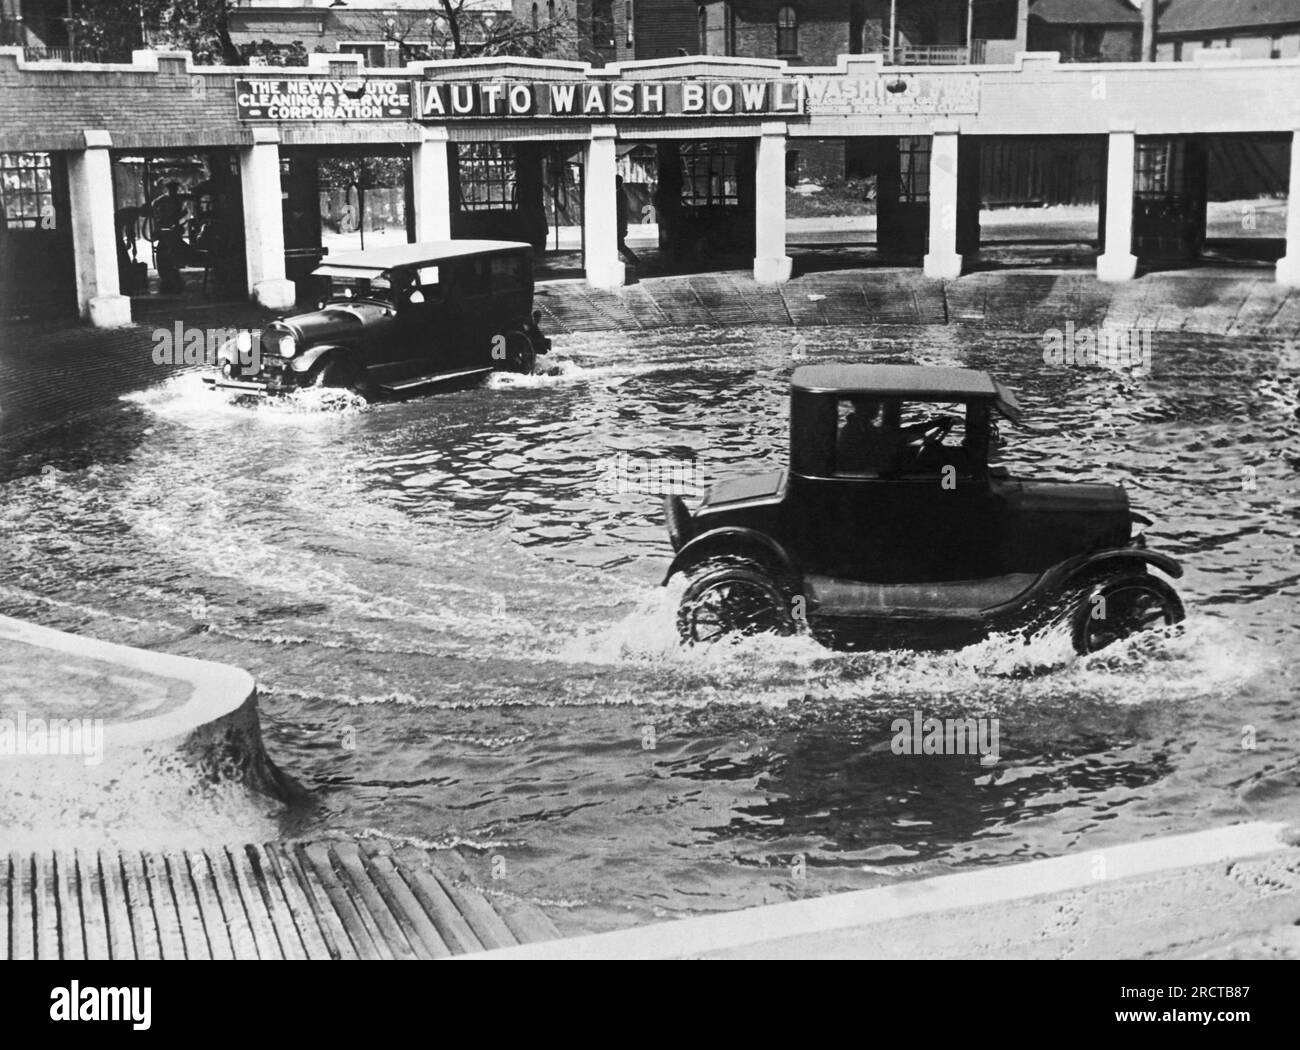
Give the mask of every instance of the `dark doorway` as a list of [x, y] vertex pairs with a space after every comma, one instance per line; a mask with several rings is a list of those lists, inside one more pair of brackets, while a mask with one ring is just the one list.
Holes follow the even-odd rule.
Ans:
[[0, 318], [75, 316], [77, 312], [74, 259], [66, 161], [62, 153], [28, 152], [24, 153], [0, 153]]
[[115, 236], [121, 293], [145, 303], [149, 299], [243, 298], [247, 290], [243, 209], [238, 154], [235, 149], [215, 148], [199, 151], [113, 152], [112, 159]]
[[409, 149], [403, 145], [365, 147], [301, 147], [282, 150], [281, 163], [286, 277], [296, 283], [300, 300], [315, 300], [316, 286], [309, 276], [326, 256], [414, 241], [413, 187]]

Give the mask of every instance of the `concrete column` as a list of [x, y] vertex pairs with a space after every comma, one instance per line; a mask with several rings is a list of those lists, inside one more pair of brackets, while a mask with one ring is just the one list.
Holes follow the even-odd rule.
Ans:
[[594, 125], [586, 151], [584, 177], [585, 278], [594, 288], [616, 288], [625, 284], [625, 269], [617, 250], [618, 206], [616, 191], [616, 128], [612, 125]]
[[1138, 259], [1132, 252], [1134, 203], [1136, 136], [1132, 128], [1111, 130], [1109, 137], [1106, 193], [1105, 252], [1098, 258], [1097, 269], [1098, 279], [1105, 282], [1123, 282], [1135, 278]]
[[111, 136], [104, 130], [83, 131], [85, 149], [68, 155], [69, 191], [77, 300], [80, 316], [96, 327], [116, 327], [131, 324], [131, 303], [129, 298], [120, 294], [115, 228], [115, 200], [109, 154]]
[[443, 126], [426, 126], [423, 131], [423, 141], [413, 149], [412, 160], [416, 238], [419, 242], [451, 240], [451, 211], [448, 132]]
[[291, 308], [296, 302], [296, 286], [285, 277], [283, 214], [278, 130], [271, 128], [253, 128], [254, 145], [241, 149], [240, 159], [248, 284], [251, 298], [264, 307], [277, 310]]
[[1300, 287], [1300, 130], [1293, 133], [1287, 214], [1286, 241], [1286, 254], [1277, 265], [1277, 279], [1280, 284], [1290, 287]]
[[792, 273], [792, 260], [786, 253], [786, 200], [785, 165], [787, 126], [780, 122], [762, 123], [758, 142], [755, 170], [755, 254], [753, 271], [755, 282], [772, 284], [789, 280]]
[[929, 249], [924, 258], [924, 274], [930, 278], [955, 279], [961, 275], [964, 261], [957, 248], [959, 195], [959, 136], [956, 123], [946, 121], [934, 124], [930, 165], [929, 211]]

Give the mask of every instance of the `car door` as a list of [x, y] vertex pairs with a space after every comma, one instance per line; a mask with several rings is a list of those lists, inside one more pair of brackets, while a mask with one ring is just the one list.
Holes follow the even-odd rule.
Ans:
[[[950, 471], [935, 461], [915, 463], [915, 446], [901, 441], [891, 447], [881, 441], [865, 452], [855, 437], [853, 417], [863, 398], [842, 398], [836, 408], [837, 444], [828, 476], [801, 484], [801, 505], [806, 508], [805, 546], [812, 572], [863, 582], [894, 583], [973, 579], [991, 575], [997, 562], [996, 544], [991, 542], [992, 509], [987, 477], [980, 471], [964, 468], [958, 455], [948, 456]], [[921, 412], [894, 399], [876, 399], [878, 421], [893, 429], [942, 412], [944, 406], [925, 406]], [[955, 449], [960, 438], [956, 425], [945, 444]]]
[[459, 261], [458, 278], [459, 338], [454, 357], [461, 368], [491, 367], [493, 363], [491, 356], [492, 336], [499, 333], [503, 335], [506, 320], [495, 307], [491, 293], [491, 257], [477, 256]]

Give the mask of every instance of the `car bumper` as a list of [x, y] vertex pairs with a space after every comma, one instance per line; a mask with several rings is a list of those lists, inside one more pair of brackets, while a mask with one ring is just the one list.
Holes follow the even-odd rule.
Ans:
[[266, 395], [272, 395], [286, 393], [297, 388], [297, 384], [280, 382], [273, 380], [236, 379], [219, 376], [209, 376], [203, 376], [203, 382], [215, 389], [227, 389]]

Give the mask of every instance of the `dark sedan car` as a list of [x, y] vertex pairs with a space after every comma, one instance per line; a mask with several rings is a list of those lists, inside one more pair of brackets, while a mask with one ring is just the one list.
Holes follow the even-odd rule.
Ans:
[[525, 243], [505, 241], [457, 240], [393, 246], [336, 255], [313, 272], [326, 283], [320, 309], [275, 321], [262, 330], [256, 355], [232, 342], [218, 353], [220, 375], [209, 380], [217, 387], [275, 394], [315, 385], [349, 388], [366, 396], [403, 394], [458, 380], [468, 380], [495, 370], [532, 372], [537, 355], [547, 353], [551, 345], [538, 326], [540, 314], [533, 310], [532, 248]]

